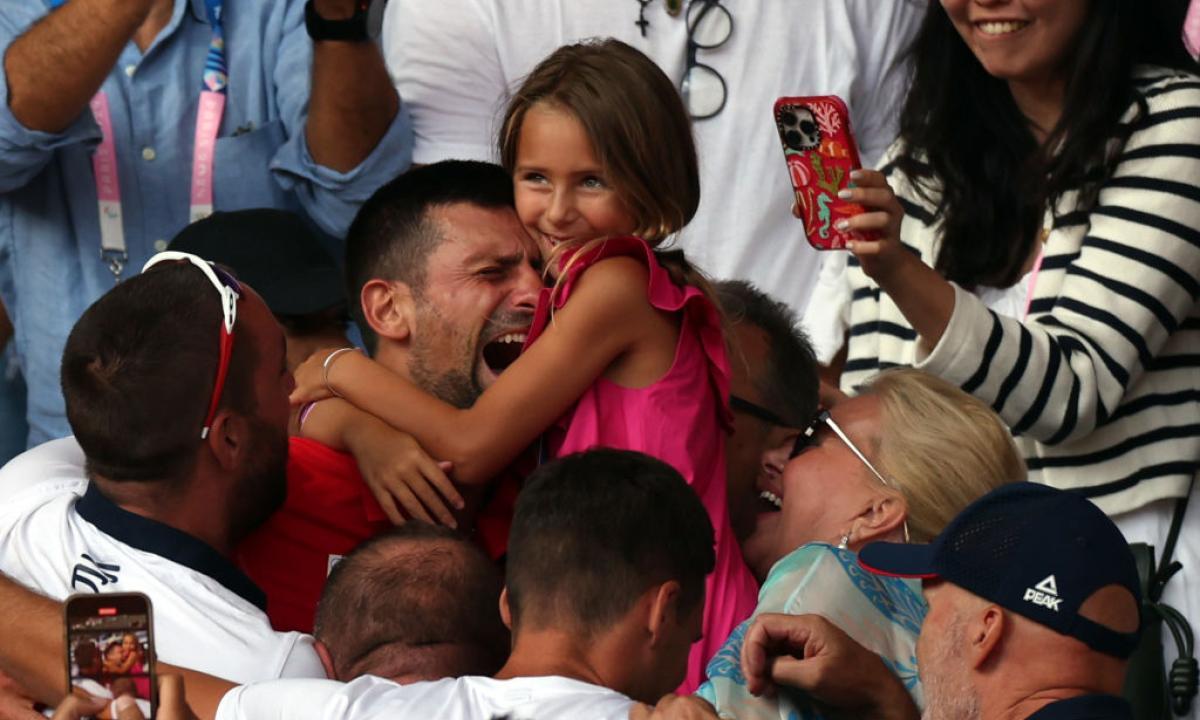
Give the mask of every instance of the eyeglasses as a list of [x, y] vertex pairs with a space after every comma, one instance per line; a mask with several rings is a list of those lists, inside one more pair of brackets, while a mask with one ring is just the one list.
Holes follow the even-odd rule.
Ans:
[[[899, 492], [899, 489], [893, 481], [887, 480], [867, 458], [863, 452], [852, 442], [846, 434], [834, 420], [828, 410], [820, 410], [803, 432], [798, 435], [789, 456], [789, 460], [796, 457], [812, 446], [817, 432], [822, 425], [827, 426], [839, 439], [866, 467], [884, 486]], [[906, 518], [903, 522], [904, 539], [907, 544], [910, 539]]]
[[688, 33], [687, 64], [681, 87], [684, 103], [691, 117], [695, 120], [708, 119], [720, 113], [725, 105], [727, 97], [727, 88], [724, 78], [712, 67], [697, 61], [696, 57], [698, 49], [713, 50], [727, 42], [733, 31], [733, 18], [719, 0], [692, 0], [688, 8], [686, 18]]
[[243, 293], [240, 284], [231, 276], [219, 267], [195, 255], [176, 251], [165, 251], [155, 255], [143, 266], [143, 273], [156, 265], [166, 262], [188, 262], [198, 268], [219, 292], [223, 317], [219, 343], [219, 359], [216, 378], [207, 413], [200, 436], [202, 440], [207, 438], [218, 407], [230, 365], [236, 318], [237, 303]]
[[730, 408], [736, 412], [741, 412], [764, 421], [772, 425], [780, 427], [791, 427], [791, 425], [784, 420], [778, 415], [766, 408], [750, 401], [735, 395], [730, 395]]

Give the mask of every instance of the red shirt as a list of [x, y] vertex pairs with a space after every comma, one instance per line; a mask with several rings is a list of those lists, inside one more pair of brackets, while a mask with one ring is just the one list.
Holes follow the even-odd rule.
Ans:
[[[284, 506], [239, 546], [237, 554], [238, 565], [267, 594], [267, 614], [275, 630], [312, 633], [317, 603], [329, 573], [336, 561], [364, 542], [392, 526], [367, 487], [352, 456], [310, 439], [291, 437], [287, 469], [288, 494]], [[489, 495], [477, 515], [474, 539], [494, 561], [505, 555], [515, 500], [523, 475], [515, 466], [503, 472], [492, 484]], [[530, 470], [527, 452], [523, 469]]]
[[353, 457], [312, 440], [291, 437], [287, 470], [288, 494], [284, 506], [238, 548], [237, 559], [243, 571], [265, 591], [268, 599], [268, 616], [275, 630], [312, 633], [316, 607], [330, 569], [336, 561], [366, 540], [389, 528], [391, 524], [362, 479]]

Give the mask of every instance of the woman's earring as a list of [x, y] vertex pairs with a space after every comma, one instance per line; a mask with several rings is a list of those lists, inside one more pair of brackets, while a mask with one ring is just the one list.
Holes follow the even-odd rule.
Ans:
[[850, 533], [848, 532], [843, 534], [837, 546], [838, 549], [843, 549], [843, 550], [848, 548], [848, 544], [850, 537]]

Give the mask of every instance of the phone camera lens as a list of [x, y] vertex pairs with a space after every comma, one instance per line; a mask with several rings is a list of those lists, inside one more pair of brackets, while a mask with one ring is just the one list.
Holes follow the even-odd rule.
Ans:
[[805, 149], [803, 139], [800, 133], [795, 130], [789, 130], [785, 132], [785, 140], [788, 147], [793, 150], [799, 151]]

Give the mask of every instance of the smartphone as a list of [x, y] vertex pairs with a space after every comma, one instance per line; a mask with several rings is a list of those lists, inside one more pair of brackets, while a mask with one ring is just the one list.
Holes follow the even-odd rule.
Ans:
[[[153, 718], [157, 712], [157, 690], [151, 602], [146, 595], [139, 593], [77, 594], [69, 597], [65, 604], [68, 692], [82, 691], [94, 696], [116, 698], [129, 694], [133, 696], [145, 718]], [[95, 717], [103, 720], [117, 717], [110, 702], [106, 709]]]
[[857, 148], [851, 130], [848, 109], [840, 97], [831, 96], [781, 97], [774, 104], [774, 116], [796, 200], [810, 245], [819, 250], [844, 249], [848, 240], [876, 239], [877, 233], [862, 233], [855, 231], [839, 231], [835, 226], [839, 220], [864, 212], [862, 205], [838, 199], [837, 192], [851, 185], [849, 174], [861, 166]]

